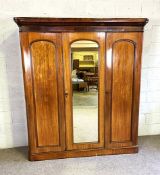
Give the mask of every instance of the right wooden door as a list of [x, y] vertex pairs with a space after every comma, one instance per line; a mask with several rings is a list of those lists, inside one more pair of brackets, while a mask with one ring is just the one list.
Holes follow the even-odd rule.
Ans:
[[139, 100], [140, 86], [140, 70], [141, 66], [142, 34], [140, 33], [135, 33], [107, 33], [106, 42], [106, 99], [106, 108], [105, 117], [107, 126], [105, 130], [105, 134], [106, 146], [108, 148], [114, 148], [134, 146], [137, 145], [138, 127]]

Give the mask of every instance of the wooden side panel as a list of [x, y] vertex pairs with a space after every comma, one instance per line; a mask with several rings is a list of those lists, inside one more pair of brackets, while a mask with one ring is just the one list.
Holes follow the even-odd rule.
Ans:
[[59, 143], [59, 133], [58, 128], [59, 124], [58, 117], [58, 103], [57, 98], [58, 100], [57, 87], [56, 62], [56, 52], [54, 44], [48, 41], [36, 41], [31, 44], [31, 50], [33, 78], [34, 93], [35, 99], [35, 103], [37, 131], [37, 138], [38, 136], [37, 143], [38, 141], [37, 146], [45, 146], [58, 145]]
[[131, 128], [132, 108], [132, 96], [133, 76], [134, 56], [134, 44], [130, 42], [124, 40], [114, 43], [112, 52], [113, 54], [113, 58], [112, 56], [113, 61], [112, 88], [112, 130], [111, 136], [113, 137], [111, 138], [113, 142], [119, 142], [130, 141], [131, 139]]
[[106, 54], [107, 52], [106, 61], [106, 95], [105, 122], [107, 127], [105, 129], [105, 139], [106, 147], [111, 148], [134, 146], [137, 145], [138, 131], [138, 124], [139, 106], [140, 84], [141, 63], [142, 41], [142, 32], [137, 33], [131, 32], [133, 33], [111, 33], [107, 34], [106, 41]]
[[26, 102], [28, 123], [29, 137], [29, 150], [30, 154], [34, 154], [38, 153], [54, 151], [61, 151], [65, 149], [65, 127], [64, 100], [64, 92], [63, 69], [62, 49], [61, 38], [61, 34], [57, 33], [52, 34], [50, 33], [34, 33], [30, 32], [28, 33], [21, 33], [21, 44], [22, 52], [23, 70], [25, 89]]

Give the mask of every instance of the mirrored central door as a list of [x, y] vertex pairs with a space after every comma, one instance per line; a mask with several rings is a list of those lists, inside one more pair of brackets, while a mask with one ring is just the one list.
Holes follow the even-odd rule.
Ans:
[[99, 58], [98, 54], [99, 46], [96, 42], [88, 40], [78, 40], [80, 41], [76, 41], [71, 44], [71, 72], [72, 90], [73, 96], [72, 94], [72, 99], [73, 115], [72, 113], [73, 121], [73, 142], [75, 143], [92, 142], [98, 142], [98, 89], [99, 81], [98, 66]]
[[63, 35], [63, 40], [65, 68], [65, 87], [66, 121], [66, 141], [68, 150], [75, 149], [83, 149], [104, 147], [104, 68], [105, 64], [104, 49], [104, 33], [67, 33]]

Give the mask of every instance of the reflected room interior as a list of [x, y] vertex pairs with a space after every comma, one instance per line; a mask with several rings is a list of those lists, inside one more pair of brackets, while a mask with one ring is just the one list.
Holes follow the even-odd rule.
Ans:
[[98, 142], [98, 47], [99, 47], [97, 43], [93, 41], [85, 40], [78, 40], [80, 41], [76, 41], [71, 44], [71, 72], [72, 76], [73, 106], [73, 142], [75, 143], [94, 142]]

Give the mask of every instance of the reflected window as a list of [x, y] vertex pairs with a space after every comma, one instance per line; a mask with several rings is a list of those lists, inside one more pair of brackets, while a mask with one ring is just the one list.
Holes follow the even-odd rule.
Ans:
[[98, 47], [99, 47], [97, 43], [92, 41], [86, 40], [80, 40], [71, 44], [71, 71], [72, 79], [73, 101], [73, 139], [74, 143], [93, 142], [98, 142]]

